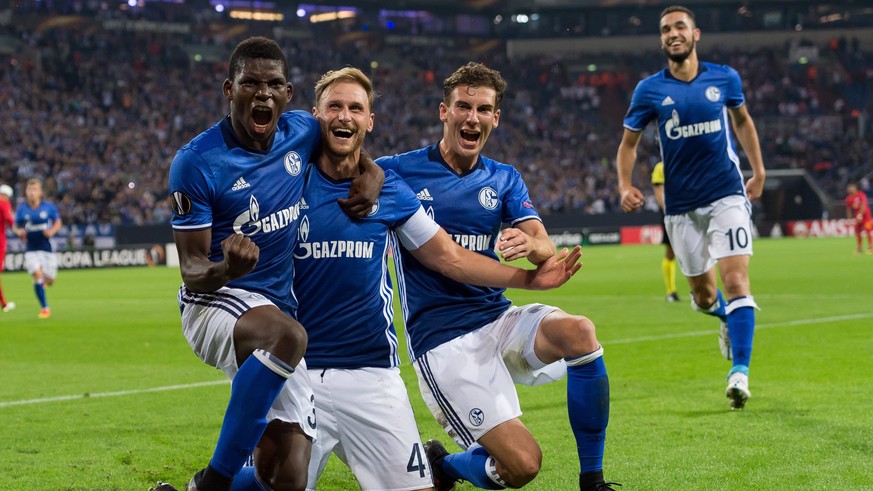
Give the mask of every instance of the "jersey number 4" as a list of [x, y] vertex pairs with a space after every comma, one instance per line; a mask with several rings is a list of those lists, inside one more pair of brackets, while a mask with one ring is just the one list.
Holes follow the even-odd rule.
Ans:
[[410, 457], [407, 466], [407, 472], [418, 472], [420, 477], [424, 477], [425, 475], [426, 466], [423, 461], [421, 449], [419, 443], [414, 443]]

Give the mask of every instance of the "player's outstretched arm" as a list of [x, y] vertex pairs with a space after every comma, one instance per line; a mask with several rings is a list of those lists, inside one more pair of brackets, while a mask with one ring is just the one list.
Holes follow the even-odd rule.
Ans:
[[637, 157], [637, 148], [641, 137], [641, 133], [632, 131], [625, 128], [623, 132], [623, 136], [618, 149], [616, 160], [618, 179], [618, 184], [622, 208], [625, 212], [629, 212], [637, 210], [641, 208], [644, 202], [643, 196], [640, 190], [632, 185], [633, 171]]
[[531, 278], [530, 284], [522, 288], [532, 290], [546, 290], [556, 288], [567, 282], [582, 267], [581, 258], [581, 246], [575, 246], [571, 251], [565, 248], [541, 264], [534, 270], [535, 274]]
[[253, 270], [259, 259], [259, 248], [249, 238], [239, 234], [233, 234], [222, 241], [221, 245], [224, 258], [219, 262], [214, 262], [209, 259], [209, 255], [211, 239], [211, 230], [187, 232], [174, 231], [174, 238], [179, 255], [181, 273], [183, 281], [188, 289], [195, 292], [209, 292], [214, 291], [224, 286], [232, 280], [244, 276]]
[[565, 249], [542, 264], [535, 270], [527, 270], [506, 265], [480, 254], [468, 250], [455, 243], [443, 229], [439, 229], [435, 235], [419, 248], [411, 251], [417, 260], [429, 268], [459, 282], [482, 286], [498, 288], [518, 288], [534, 290], [544, 290], [558, 287], [565, 283], [580, 269], [582, 263], [578, 263], [581, 253], [578, 247], [571, 253]]
[[362, 147], [358, 164], [361, 174], [352, 181], [348, 199], [338, 199], [338, 203], [349, 216], [359, 218], [367, 216], [372, 208], [381, 192], [384, 181], [384, 172], [381, 167], [377, 165], [366, 151]]

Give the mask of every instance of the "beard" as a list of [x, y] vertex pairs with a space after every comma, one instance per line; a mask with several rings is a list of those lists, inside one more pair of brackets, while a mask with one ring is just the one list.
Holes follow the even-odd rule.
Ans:
[[662, 46], [662, 50], [668, 58], [672, 61], [677, 63], [681, 63], [685, 61], [695, 49], [696, 43], [693, 39], [690, 42], [690, 47], [686, 51], [677, 53], [669, 53], [667, 46]]

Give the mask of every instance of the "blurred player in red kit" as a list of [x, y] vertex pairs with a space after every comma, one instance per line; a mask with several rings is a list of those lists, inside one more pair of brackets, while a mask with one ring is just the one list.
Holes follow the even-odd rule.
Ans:
[[864, 231], [867, 235], [867, 254], [873, 254], [873, 218], [866, 194], [862, 191], [860, 191], [855, 183], [850, 183], [847, 187], [846, 208], [847, 218], [855, 221], [855, 231], [857, 242], [857, 247], [856, 252], [860, 254], [862, 250]]
[[[11, 229], [14, 225], [14, 219], [12, 215], [12, 206], [11, 201], [13, 194], [13, 189], [8, 185], [4, 184], [0, 186], [0, 276], [2, 274], [6, 252], [6, 231], [7, 227]], [[14, 302], [7, 302], [3, 294], [2, 285], [0, 285], [0, 306], [3, 312], [8, 312], [15, 308]]]

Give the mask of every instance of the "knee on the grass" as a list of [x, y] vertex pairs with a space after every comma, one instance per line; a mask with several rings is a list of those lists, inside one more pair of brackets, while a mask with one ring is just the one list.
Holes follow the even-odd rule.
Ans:
[[267, 483], [273, 491], [305, 491], [307, 482], [307, 473], [278, 471], [272, 480], [267, 480]]
[[504, 477], [509, 487], [516, 488], [522, 487], [535, 479], [541, 469], [542, 459], [541, 451], [522, 454], [516, 457], [509, 466], [505, 466], [506, 472], [509, 475]]

